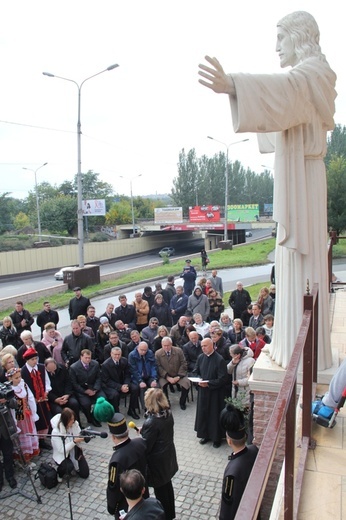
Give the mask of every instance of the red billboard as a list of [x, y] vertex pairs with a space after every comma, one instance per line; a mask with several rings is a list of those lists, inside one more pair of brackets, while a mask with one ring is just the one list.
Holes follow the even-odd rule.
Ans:
[[213, 222], [220, 222], [220, 206], [216, 205], [205, 205], [199, 206], [189, 207], [189, 221], [198, 223]]

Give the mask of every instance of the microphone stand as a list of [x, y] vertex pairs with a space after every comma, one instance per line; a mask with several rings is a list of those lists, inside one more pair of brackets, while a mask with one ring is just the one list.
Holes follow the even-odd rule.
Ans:
[[[85, 437], [85, 435], [80, 435], [82, 434], [75, 435], [67, 433], [68, 434], [25, 434], [28, 436], [35, 436], [41, 438], [49, 437], [51, 438], [56, 437], [60, 438], [63, 444], [64, 460], [68, 459], [67, 458], [66, 445], [66, 438], [74, 439], [75, 438]], [[66, 473], [66, 486], [68, 498], [70, 517], [71, 520], [73, 520], [72, 498], [71, 495], [70, 478], [71, 476], [69, 470]], [[95, 435], [86, 436], [90, 438], [95, 438]]]

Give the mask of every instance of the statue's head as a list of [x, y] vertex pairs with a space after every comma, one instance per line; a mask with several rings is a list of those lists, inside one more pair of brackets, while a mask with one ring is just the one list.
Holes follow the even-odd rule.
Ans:
[[313, 56], [318, 57], [323, 57], [319, 43], [320, 35], [318, 26], [313, 16], [307, 12], [303, 11], [296, 11], [289, 14], [284, 17], [278, 22], [277, 26], [285, 30], [289, 35], [295, 50], [295, 53], [298, 59], [298, 62]]

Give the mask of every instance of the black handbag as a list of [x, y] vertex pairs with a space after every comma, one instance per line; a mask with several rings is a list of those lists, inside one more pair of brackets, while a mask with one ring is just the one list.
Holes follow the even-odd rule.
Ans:
[[37, 472], [35, 476], [35, 480], [39, 479], [41, 483], [44, 487], [48, 489], [52, 489], [54, 487], [58, 485], [57, 473], [56, 469], [50, 464], [48, 463], [41, 463]]

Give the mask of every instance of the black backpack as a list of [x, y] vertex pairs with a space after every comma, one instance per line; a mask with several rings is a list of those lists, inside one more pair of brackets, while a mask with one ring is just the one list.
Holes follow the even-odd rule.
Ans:
[[45, 488], [50, 489], [58, 485], [57, 472], [56, 470], [51, 464], [47, 463], [41, 463], [39, 468], [35, 476], [35, 479], [39, 478], [39, 479], [41, 483]]

